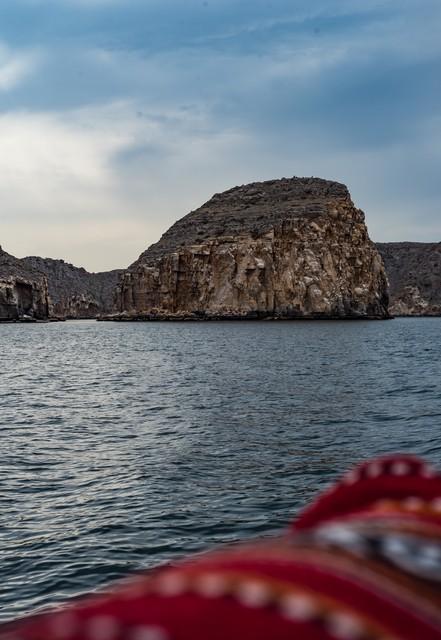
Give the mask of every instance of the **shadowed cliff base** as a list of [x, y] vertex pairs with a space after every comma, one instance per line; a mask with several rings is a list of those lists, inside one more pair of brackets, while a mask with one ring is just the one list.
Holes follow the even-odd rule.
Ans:
[[288, 319], [345, 318], [389, 318], [387, 280], [382, 259], [368, 235], [363, 212], [355, 207], [345, 185], [317, 178], [294, 178], [243, 185], [216, 195], [209, 201], [177, 222], [122, 275], [117, 291], [117, 307], [124, 320], [189, 319], [198, 320], [284, 318]]

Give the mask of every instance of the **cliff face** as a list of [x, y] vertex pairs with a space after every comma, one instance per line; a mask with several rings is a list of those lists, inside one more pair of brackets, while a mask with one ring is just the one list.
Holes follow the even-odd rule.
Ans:
[[176, 223], [123, 274], [117, 292], [118, 310], [129, 315], [144, 317], [354, 317], [388, 318], [387, 280], [381, 258], [375, 246], [369, 239], [362, 212], [354, 207], [346, 187], [338, 183], [312, 178], [292, 178], [245, 185], [216, 195], [208, 202]]
[[115, 289], [123, 270], [98, 273], [91, 273], [59, 260], [45, 259], [37, 257], [30, 257], [19, 259], [5, 252], [0, 247], [0, 320], [16, 320], [24, 317], [37, 319], [58, 318], [92, 318], [115, 311]]
[[114, 312], [114, 295], [122, 270], [98, 273], [89, 273], [85, 269], [76, 267], [63, 261], [31, 256], [23, 259], [22, 263], [32, 270], [44, 273], [47, 279], [50, 302], [50, 315], [55, 317], [72, 318], [94, 318], [101, 314], [108, 314]]
[[28, 267], [20, 260], [7, 253], [0, 248], [0, 321], [11, 321], [25, 319], [43, 320], [48, 318], [49, 310], [49, 299], [47, 281], [42, 273]]
[[390, 294], [391, 300], [390, 309], [391, 315], [402, 316], [441, 316], [441, 243], [416, 243], [404, 242], [402, 243], [378, 243], [377, 247], [383, 258], [390, 283]]

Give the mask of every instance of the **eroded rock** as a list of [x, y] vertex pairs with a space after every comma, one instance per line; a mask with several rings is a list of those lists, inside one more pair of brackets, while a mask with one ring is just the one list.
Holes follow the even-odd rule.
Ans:
[[369, 239], [363, 212], [355, 207], [345, 186], [339, 183], [313, 178], [292, 178], [245, 185], [216, 195], [208, 202], [176, 223], [122, 275], [117, 291], [117, 305], [124, 318], [175, 318], [180, 317], [233, 318], [256, 317], [309, 318], [328, 317], [351, 318], [359, 317], [388, 318], [387, 279], [381, 258], [375, 246]]

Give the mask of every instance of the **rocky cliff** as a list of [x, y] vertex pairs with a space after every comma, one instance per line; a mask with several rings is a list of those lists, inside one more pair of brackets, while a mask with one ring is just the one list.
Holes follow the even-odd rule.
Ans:
[[0, 321], [33, 320], [43, 320], [48, 318], [49, 312], [49, 299], [47, 281], [46, 277], [39, 271], [25, 265], [22, 261], [7, 253], [0, 246]]
[[178, 221], [123, 274], [117, 290], [117, 306], [128, 317], [148, 318], [163, 317], [239, 318], [264, 317], [311, 318], [357, 318], [361, 317], [382, 318], [388, 317], [387, 279], [381, 258], [375, 246], [369, 239], [363, 212], [355, 207], [345, 186], [339, 183], [313, 178], [292, 178], [249, 184], [216, 195], [200, 208]]
[[88, 273], [85, 269], [76, 267], [63, 261], [37, 257], [30, 257], [19, 259], [3, 251], [0, 246], [0, 320], [16, 320], [24, 317], [37, 319], [58, 318], [94, 318], [102, 314], [108, 314], [115, 311], [115, 292], [122, 270], [98, 273]]
[[390, 283], [390, 313], [397, 316], [441, 316], [441, 243], [417, 243], [403, 242], [401, 243], [380, 243], [376, 245], [383, 258]]
[[50, 315], [65, 318], [93, 318], [103, 314], [108, 314], [115, 311], [114, 302], [114, 295], [122, 270], [97, 273], [89, 273], [85, 269], [76, 267], [61, 260], [57, 260], [32, 256], [23, 259], [22, 263], [31, 269], [43, 273], [47, 277], [50, 302]]

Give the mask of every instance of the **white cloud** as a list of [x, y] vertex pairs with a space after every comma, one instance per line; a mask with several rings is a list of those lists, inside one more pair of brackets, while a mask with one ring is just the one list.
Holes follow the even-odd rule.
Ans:
[[[440, 163], [439, 119], [429, 120], [420, 107], [417, 117], [404, 116], [405, 128], [397, 128], [395, 135], [376, 134], [376, 127], [392, 128], [406, 104], [405, 97], [392, 119], [371, 82], [372, 98], [379, 116], [360, 107], [357, 92], [392, 61], [408, 64], [430, 61], [441, 52], [441, 41], [437, 36], [435, 19], [429, 23], [419, 14], [411, 21], [404, 15], [382, 20], [377, 16], [342, 36], [340, 30], [324, 29], [317, 38], [310, 31], [270, 41], [258, 48], [199, 48], [197, 38], [189, 48], [148, 51], [98, 48], [74, 48], [76, 59], [66, 64], [66, 56], [54, 55], [41, 77], [54, 84], [66, 72], [70, 82], [65, 103], [72, 99], [97, 100], [99, 96], [128, 95], [133, 99], [94, 107], [54, 112], [16, 111], [0, 115], [0, 175], [1, 221], [0, 244], [13, 253], [61, 257], [94, 270], [127, 266], [175, 220], [203, 203], [210, 195], [239, 183], [291, 175], [315, 175], [347, 182], [358, 206], [365, 209], [372, 237], [379, 240], [439, 240], [441, 234], [435, 189], [439, 177], [421, 175]], [[0, 90], [8, 90], [27, 78], [38, 61], [38, 54], [0, 49]], [[342, 113], [337, 113], [333, 100], [341, 92]], [[255, 24], [244, 30], [263, 30], [272, 24]], [[341, 2], [342, 10], [348, 11], [355, 0]], [[324, 84], [329, 90], [330, 104], [326, 93], [315, 91]], [[63, 0], [80, 5], [83, 0]], [[42, 81], [43, 96], [48, 86]], [[368, 6], [386, 4], [381, 0]]]
[[0, 43], [0, 91], [6, 92], [14, 88], [29, 76], [35, 69], [39, 63], [41, 55], [38, 52], [14, 51]]
[[[371, 236], [377, 240], [440, 240], [441, 228], [436, 209], [438, 203], [436, 193], [421, 195], [423, 189], [420, 165], [429, 155], [435, 164], [439, 159], [439, 146], [430, 142], [441, 121], [435, 119], [422, 130], [420, 143], [410, 140], [377, 149], [336, 149], [317, 131], [305, 128], [301, 122], [279, 139], [256, 135], [255, 131], [237, 131], [218, 124], [210, 113], [198, 108], [150, 110], [130, 101], [58, 113], [12, 113], [0, 116], [0, 137], [2, 141], [0, 197], [2, 204], [0, 242], [6, 250], [19, 256], [34, 254], [65, 259], [91, 270], [101, 270], [127, 266], [177, 219], [199, 206], [214, 193], [242, 183], [291, 175], [314, 175], [347, 182], [357, 205], [366, 211]], [[403, 173], [412, 177], [403, 194]]]
[[223, 187], [228, 159], [243, 142], [242, 136], [228, 131], [217, 133], [210, 128], [206, 114], [179, 110], [157, 113], [140, 112], [138, 107], [130, 103], [115, 103], [110, 105], [59, 113], [11, 113], [0, 116], [0, 138], [3, 144], [0, 159], [0, 199], [2, 203], [1, 244], [9, 251], [19, 256], [34, 254], [63, 258], [93, 270], [100, 270], [127, 266], [175, 220], [210, 196], [215, 186]]

